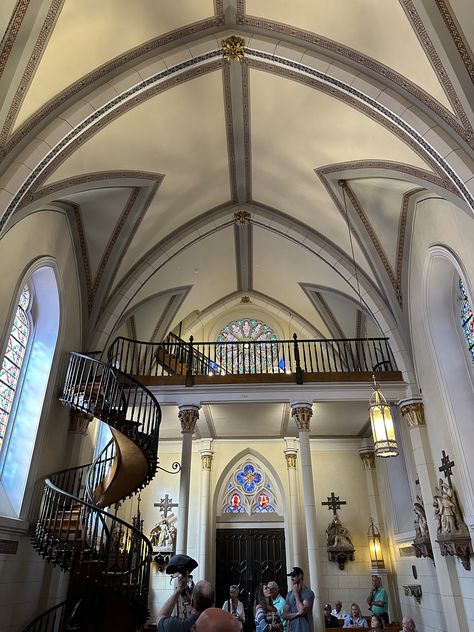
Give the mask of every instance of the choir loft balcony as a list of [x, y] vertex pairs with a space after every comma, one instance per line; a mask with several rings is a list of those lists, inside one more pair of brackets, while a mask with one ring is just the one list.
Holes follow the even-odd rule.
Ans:
[[402, 382], [402, 375], [397, 367], [387, 338], [298, 339], [295, 333], [292, 340], [284, 340], [232, 342], [195, 342], [192, 337], [186, 341], [171, 333], [162, 343], [143, 342], [120, 337], [113, 342], [108, 353], [109, 363], [149, 387], [171, 385], [186, 386], [224, 384], [302, 384], [324, 382], [370, 382], [376, 372], [378, 382]]

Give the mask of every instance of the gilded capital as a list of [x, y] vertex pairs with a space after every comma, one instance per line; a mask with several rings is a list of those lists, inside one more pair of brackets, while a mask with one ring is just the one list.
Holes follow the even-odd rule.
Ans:
[[288, 470], [289, 469], [296, 469], [297, 455], [296, 450], [286, 450], [285, 453], [285, 457]]
[[93, 415], [81, 411], [71, 410], [69, 429], [72, 432], [77, 432], [81, 434], [86, 435], [88, 430], [89, 423], [93, 420]]
[[182, 433], [194, 433], [196, 423], [199, 417], [199, 408], [196, 406], [184, 406], [179, 409], [178, 417], [181, 423], [181, 429]]
[[370, 470], [375, 469], [375, 454], [374, 450], [369, 450], [365, 449], [359, 451], [359, 454], [364, 466], [364, 470]]
[[406, 419], [409, 427], [425, 426], [426, 425], [424, 413], [424, 406], [422, 402], [416, 401], [409, 401], [405, 400], [400, 402], [399, 403], [399, 407], [402, 414]]
[[236, 35], [232, 35], [224, 40], [222, 40], [221, 49], [222, 54], [224, 58], [227, 62], [236, 61], [242, 62], [244, 59], [245, 47], [245, 43], [244, 39]]
[[298, 430], [310, 430], [310, 421], [313, 414], [312, 407], [309, 403], [296, 403], [292, 405], [292, 416], [295, 420]]
[[203, 470], [211, 470], [212, 461], [213, 457], [213, 453], [211, 452], [205, 451], [207, 452], [201, 452], [201, 465]]

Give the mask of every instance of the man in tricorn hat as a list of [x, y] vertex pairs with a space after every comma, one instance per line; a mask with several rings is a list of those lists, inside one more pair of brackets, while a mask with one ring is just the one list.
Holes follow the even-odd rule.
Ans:
[[212, 585], [208, 582], [204, 580], [199, 581], [194, 587], [191, 594], [191, 613], [187, 618], [183, 619], [171, 615], [177, 604], [181, 594], [186, 590], [189, 578], [189, 573], [197, 567], [197, 562], [186, 555], [176, 555], [170, 558], [169, 563], [166, 569], [166, 573], [174, 576], [177, 580], [177, 584], [173, 592], [158, 613], [157, 624], [157, 628], [158, 632], [190, 632], [193, 626], [203, 611], [214, 605], [214, 591]]

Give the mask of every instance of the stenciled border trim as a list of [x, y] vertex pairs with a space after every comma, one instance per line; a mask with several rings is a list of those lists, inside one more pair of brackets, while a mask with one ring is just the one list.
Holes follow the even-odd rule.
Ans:
[[474, 199], [459, 177], [446, 161], [421, 135], [397, 115], [374, 99], [340, 80], [297, 62], [266, 52], [246, 48], [247, 61], [252, 67], [290, 78], [320, 90], [349, 104], [380, 123], [414, 149], [419, 156], [426, 162], [432, 165], [436, 173], [444, 172], [459, 191], [470, 207], [474, 210]]
[[31, 0], [18, 0], [10, 21], [0, 44], [0, 78], [2, 76], [12, 49]]
[[238, 198], [235, 147], [233, 117], [230, 66], [227, 62], [223, 67], [223, 85], [224, 107], [226, 133], [228, 156], [228, 162], [231, 198], [231, 202], [236, 202]]
[[444, 22], [450, 34], [471, 79], [474, 83], [474, 63], [463, 36], [459, 30], [458, 25], [447, 4], [444, 0], [435, 0]]
[[245, 0], [237, 0], [237, 24], [247, 26], [276, 34], [280, 33], [313, 45], [346, 58], [361, 65], [387, 80], [402, 88], [425, 105], [435, 113], [472, 147], [474, 147], [474, 131], [445, 69], [411, 0], [402, 0], [405, 4], [411, 18], [411, 22], [425, 51], [429, 58], [441, 84], [458, 117], [459, 121], [444, 106], [416, 84], [397, 72], [372, 58], [342, 44], [311, 32], [282, 23], [272, 21], [254, 16], [250, 16], [245, 13]]
[[[0, 146], [4, 147], [1, 156], [5, 156], [42, 120], [47, 117], [81, 91], [91, 86], [100, 79], [108, 75], [122, 66], [138, 59], [145, 54], [190, 35], [224, 24], [224, 18], [223, 9], [216, 17], [208, 18], [188, 26], [162, 35], [123, 54], [104, 64], [84, 77], [79, 79], [42, 106], [30, 117], [8, 138], [17, 116], [24, 97], [32, 80], [47, 41], [47, 37], [51, 34], [58, 11], [55, 7], [55, 13], [49, 12], [34, 50], [17, 90], [2, 130], [0, 134]], [[54, 0], [53, 5], [63, 2], [65, 0]]]

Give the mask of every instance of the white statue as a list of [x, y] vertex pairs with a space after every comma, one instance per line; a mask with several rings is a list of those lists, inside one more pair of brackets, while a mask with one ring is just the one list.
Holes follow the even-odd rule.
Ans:
[[439, 486], [435, 488], [435, 492], [433, 504], [435, 511], [435, 515], [437, 522], [437, 529], [439, 534], [450, 535], [455, 533], [459, 530], [458, 526], [463, 522], [459, 512], [454, 494], [453, 488], [440, 478], [439, 480]]
[[326, 530], [327, 536], [327, 547], [342, 547], [349, 548], [349, 547], [353, 549], [353, 545], [351, 541], [349, 536], [349, 532], [341, 523], [337, 514], [335, 514], [332, 520], [329, 524]]
[[424, 506], [423, 501], [419, 495], [417, 495], [417, 502], [414, 503], [414, 510], [416, 515], [415, 522], [414, 520], [415, 525], [416, 537], [419, 538], [429, 537], [428, 527], [427, 522], [425, 510]]

